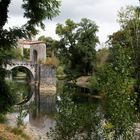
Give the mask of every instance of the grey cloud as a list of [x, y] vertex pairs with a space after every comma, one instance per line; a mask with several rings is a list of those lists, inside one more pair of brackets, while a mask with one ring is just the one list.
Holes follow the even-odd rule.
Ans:
[[[113, 23], [116, 19], [117, 12], [120, 8], [121, 7], [127, 5], [125, 4], [130, 5], [128, 4], [132, 3], [132, 0], [110, 0], [106, 1], [102, 0], [69, 0], [63, 0], [62, 3], [61, 12], [59, 16], [53, 19], [54, 22], [64, 22], [67, 18], [71, 18], [75, 20], [78, 20], [84, 17], [90, 18], [97, 21], [104, 22], [111, 22], [113, 19]], [[133, 1], [134, 5], [136, 2], [134, 3]]]
[[15, 16], [19, 17], [17, 16], [23, 16], [23, 9], [21, 8], [22, 4], [22, 1], [24, 0], [11, 0], [11, 2], [9, 8], [9, 16], [11, 17], [12, 16], [17, 17]]
[[[95, 21], [96, 23], [99, 27], [99, 33], [98, 33], [101, 40], [104, 41], [107, 35], [110, 34], [118, 29], [118, 26], [116, 22], [117, 16], [117, 12], [121, 7], [125, 7], [127, 5], [139, 5], [138, 0], [96, 0], [62, 0], [62, 6], [60, 7], [60, 11], [61, 11], [60, 15], [53, 19], [52, 21], [46, 20], [45, 21], [46, 27], [48, 24], [51, 25], [51, 24], [55, 25], [58, 23], [64, 23], [64, 21], [68, 18], [70, 18], [77, 22], [78, 21], [82, 18], [85, 17]], [[22, 0], [12, 0], [12, 2], [9, 8], [11, 18], [14, 17], [19, 17], [23, 16], [23, 10], [21, 10], [21, 8]], [[50, 28], [49, 32], [51, 32], [51, 30], [51, 29]], [[53, 29], [52, 30], [53, 33], [54, 31], [54, 29]], [[52, 28], [54, 27], [53, 25]]]

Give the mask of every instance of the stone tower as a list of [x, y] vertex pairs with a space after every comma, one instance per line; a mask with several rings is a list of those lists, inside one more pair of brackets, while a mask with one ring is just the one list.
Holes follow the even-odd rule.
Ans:
[[46, 60], [46, 45], [42, 42], [34, 42], [36, 43], [32, 43], [32, 45], [30, 47], [30, 61], [35, 62], [33, 63], [45, 62]]

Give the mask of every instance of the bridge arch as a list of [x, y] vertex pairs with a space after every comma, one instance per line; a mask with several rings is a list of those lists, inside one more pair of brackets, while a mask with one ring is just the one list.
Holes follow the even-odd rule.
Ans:
[[13, 60], [12, 62], [11, 60], [11, 63], [6, 65], [6, 67], [2, 67], [9, 71], [13, 70], [11, 69], [20, 68], [25, 68], [26, 69], [29, 74], [30, 72], [31, 77], [32, 75], [33, 80], [35, 80], [35, 72], [36, 74], [35, 68], [35, 64], [29, 61], [17, 61]]
[[34, 75], [30, 69], [31, 68], [29, 68], [26, 66], [22, 66], [18, 65], [20, 66], [14, 66], [9, 69], [10, 72], [11, 70], [11, 72], [15, 70], [15, 69], [19, 69], [19, 70], [24, 72], [27, 73], [27, 74], [32, 82], [33, 80], [34, 82], [35, 78]]
[[[20, 96], [18, 95], [17, 95], [17, 99], [20, 99], [18, 100], [17, 100], [16, 105], [21, 105], [27, 103], [32, 98], [34, 91], [34, 85], [33, 87], [31, 83], [31, 86], [29, 83], [34, 81], [34, 76], [31, 70], [26, 66], [22, 66], [18, 65], [20, 66], [12, 66], [8, 69], [9, 73], [10, 74], [6, 76], [10, 76], [8, 79], [10, 78], [12, 81], [12, 73], [10, 73], [14, 70], [18, 69], [18, 70], [26, 73], [29, 78], [29, 81], [27, 78], [27, 81], [23, 84], [22, 82], [22, 85], [24, 85], [28, 86], [26, 85], [30, 86], [26, 89], [25, 87], [25, 91], [22, 90], [23, 86], [22, 89], [19, 85], [18, 84], [19, 88], [16, 88], [17, 93], [21, 93], [19, 94], [23, 96], [24, 94], [24, 97], [22, 97], [22, 101], [20, 98], [18, 98]], [[28, 93], [27, 94], [26, 97], [24, 93]], [[21, 90], [20, 92], [20, 87], [21, 89]]]

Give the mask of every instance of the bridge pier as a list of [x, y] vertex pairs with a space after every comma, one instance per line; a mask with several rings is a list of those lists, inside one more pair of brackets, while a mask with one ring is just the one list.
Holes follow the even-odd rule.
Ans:
[[49, 66], [44, 64], [38, 64], [37, 68], [36, 69], [36, 74], [35, 78], [36, 76], [35, 81], [36, 85], [38, 85], [40, 92], [40, 94], [45, 95], [43, 94], [48, 95], [52, 95], [56, 94], [56, 76], [55, 78], [56, 73], [55, 68], [53, 66]]

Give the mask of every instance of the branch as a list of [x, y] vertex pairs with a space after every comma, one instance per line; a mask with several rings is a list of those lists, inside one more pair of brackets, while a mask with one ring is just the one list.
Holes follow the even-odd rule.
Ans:
[[0, 28], [4, 28], [3, 27], [7, 21], [8, 15], [8, 8], [11, 1], [12, 0], [1, 0], [0, 3]]

